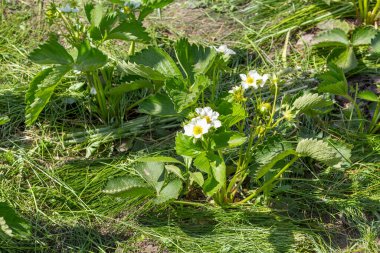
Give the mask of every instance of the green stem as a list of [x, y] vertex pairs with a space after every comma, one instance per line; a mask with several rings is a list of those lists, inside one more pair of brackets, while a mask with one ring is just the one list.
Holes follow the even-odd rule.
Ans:
[[370, 19], [371, 24], [374, 23], [378, 13], [380, 6], [380, 0], [377, 0], [377, 2], [371, 14], [371, 21]]
[[178, 204], [191, 206], [200, 207], [204, 207], [205, 205], [205, 204], [194, 202], [185, 201], [175, 200], [177, 201], [173, 201], [173, 203]]
[[278, 178], [292, 165], [298, 160], [299, 156], [294, 156], [291, 161], [287, 164], [272, 178], [263, 184], [260, 188], [256, 189], [253, 193], [241, 201], [236, 204], [242, 204], [247, 202], [256, 196], [261, 192], [267, 187], [271, 184]]

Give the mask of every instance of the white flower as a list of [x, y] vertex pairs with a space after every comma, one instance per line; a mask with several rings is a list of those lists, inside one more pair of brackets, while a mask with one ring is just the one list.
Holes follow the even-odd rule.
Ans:
[[242, 89], [242, 86], [236, 86], [232, 87], [232, 89], [227, 92], [233, 94], [240, 93]]
[[73, 73], [77, 75], [78, 75], [82, 73], [80, 70], [75, 70], [74, 68]]
[[58, 9], [62, 12], [67, 13], [76, 13], [80, 10], [76, 7], [72, 8], [70, 4], [68, 2], [65, 6], [65, 7]]
[[196, 108], [195, 110], [199, 117], [203, 119], [206, 119], [207, 123], [210, 124], [211, 127], [218, 128], [221, 126], [221, 122], [218, 120], [219, 114], [220, 113], [213, 111], [210, 107], [206, 107], [204, 108]]
[[196, 138], [200, 138], [210, 130], [211, 125], [206, 122], [208, 121], [204, 118], [200, 118], [198, 117], [191, 120], [190, 123], [184, 126], [184, 134], [188, 136]]
[[91, 95], [96, 95], [97, 93], [96, 89], [94, 88], [96, 87], [91, 87], [90, 92]]
[[242, 81], [241, 84], [243, 88], [243, 89], [247, 89], [250, 87], [254, 87], [252, 88], [256, 89], [258, 88], [257, 84], [257, 80], [262, 78], [261, 77], [255, 70], [252, 70], [248, 72], [247, 75], [243, 74], [240, 74], [240, 77]]
[[262, 78], [257, 80], [257, 84], [261, 87], [264, 87], [265, 84], [269, 78], [269, 75], [267, 74], [265, 74], [260, 77]]
[[217, 48], [215, 48], [217, 52], [222, 53], [226, 56], [234, 55], [237, 53], [231, 49], [228, 48], [227, 45], [221, 45]]

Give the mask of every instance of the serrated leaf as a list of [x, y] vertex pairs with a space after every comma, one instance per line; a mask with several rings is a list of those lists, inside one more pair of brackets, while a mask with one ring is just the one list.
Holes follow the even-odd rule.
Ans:
[[109, 179], [103, 191], [104, 193], [111, 194], [118, 194], [126, 192], [134, 188], [146, 188], [150, 186], [140, 178], [135, 176], [123, 176], [125, 177], [120, 177]]
[[183, 71], [188, 79], [190, 79], [190, 82], [195, 82], [195, 75], [205, 75], [212, 65], [217, 55], [216, 51], [212, 48], [208, 47], [205, 47], [189, 43], [187, 39], [183, 38], [176, 42], [175, 47], [176, 56], [181, 66]]
[[107, 34], [106, 39], [116, 39], [128, 41], [135, 41], [144, 43], [148, 43], [151, 39], [149, 35], [146, 31], [145, 29], [140, 22], [136, 21], [123, 21], [123, 22], [113, 29]]
[[156, 189], [156, 192], [160, 192], [160, 191], [164, 184], [165, 178], [165, 171], [164, 164], [159, 162], [140, 162], [142, 163], [138, 163], [135, 169], [139, 174], [149, 185], [155, 189]]
[[194, 143], [194, 139], [190, 137], [183, 134], [184, 133], [178, 132], [176, 138], [176, 146], [175, 148], [178, 155], [189, 157], [195, 157], [203, 152], [202, 146], [201, 145], [199, 141]]
[[72, 57], [66, 50], [63, 46], [59, 44], [56, 38], [51, 37], [50, 39], [31, 52], [29, 56], [29, 59], [35, 63], [40, 64], [51, 64], [68, 65], [73, 63], [74, 61]]
[[0, 236], [1, 238], [1, 233], [3, 233], [7, 236], [12, 237], [14, 237], [18, 239], [25, 239], [31, 236], [31, 227], [29, 223], [24, 219], [17, 214], [14, 209], [10, 207], [7, 203], [3, 202], [0, 202]]
[[182, 174], [182, 170], [178, 167], [174, 165], [165, 165], [165, 168], [168, 172], [173, 174], [176, 175], [176, 176], [184, 181], [185, 181], [185, 179]]
[[331, 19], [333, 20], [329, 20], [319, 23], [316, 27], [322, 30], [331, 30], [337, 28], [343, 30], [347, 35], [351, 28], [350, 24], [345, 21], [341, 20]]
[[214, 149], [220, 149], [229, 147], [230, 148], [237, 147], [241, 145], [246, 142], [247, 137], [239, 133], [227, 131], [227, 132], [218, 133], [213, 135], [212, 136], [213, 143], [215, 144]]
[[333, 103], [332, 101], [328, 99], [321, 95], [309, 93], [307, 93], [296, 99], [293, 103], [293, 107], [298, 110], [302, 113], [309, 114], [316, 111], [317, 110], [323, 109], [332, 105]]
[[26, 94], [26, 103], [25, 116], [27, 125], [32, 125], [36, 120], [41, 112], [49, 101], [56, 87], [66, 73], [71, 70], [71, 66], [63, 65], [57, 67], [46, 69], [39, 73], [31, 82], [28, 90]]
[[377, 30], [376, 30], [372, 27], [367, 26], [365, 27], [359, 27], [354, 30], [352, 36], [352, 44], [355, 46], [370, 45], [372, 40], [373, 40], [378, 32]]
[[345, 48], [335, 48], [329, 56], [327, 60], [328, 64], [334, 64], [341, 68], [346, 72], [356, 68], [358, 64], [358, 61], [355, 55], [354, 51], [352, 47], [349, 47]]
[[338, 163], [341, 159], [334, 148], [330, 147], [327, 143], [321, 140], [311, 139], [304, 139], [300, 141], [299, 142], [297, 146], [296, 151], [300, 156], [309, 157], [310, 157], [329, 166], [332, 166]]
[[336, 28], [331, 30], [322, 32], [316, 36], [315, 37], [313, 41], [313, 46], [318, 47], [342, 47], [347, 48], [350, 44], [350, 42], [345, 31], [344, 31], [340, 29]]
[[210, 162], [205, 153], [199, 155], [195, 158], [193, 163], [195, 167], [199, 170], [208, 174], [212, 173], [211, 172], [211, 167]]
[[239, 122], [243, 120], [247, 117], [247, 113], [246, 111], [241, 104], [235, 103], [230, 103], [225, 101], [218, 106], [217, 111], [221, 114], [220, 119], [222, 123], [222, 125], [227, 127], [231, 127]]
[[200, 172], [190, 172], [190, 179], [195, 182], [201, 187], [202, 187], [204, 183], [204, 179], [202, 173]]
[[173, 60], [166, 52], [161, 49], [157, 47], [151, 46], [130, 57], [129, 62], [121, 66], [127, 73], [141, 76], [151, 80], [165, 80], [169, 78], [182, 76], [180, 71]]
[[373, 92], [369, 90], [364, 90], [366, 91], [363, 91], [358, 94], [358, 98], [369, 101], [376, 102], [380, 102], [380, 96], [377, 95]]
[[177, 113], [174, 107], [174, 105], [170, 99], [166, 94], [156, 94], [143, 101], [139, 106], [139, 112], [151, 115], [168, 116], [172, 115], [176, 115]]
[[104, 9], [102, 5], [100, 4], [98, 4], [92, 7], [93, 8], [88, 8], [88, 10], [85, 9], [87, 15], [87, 12], [89, 12], [89, 16], [88, 14], [87, 17], [92, 26], [97, 27], [100, 25], [103, 18]]
[[337, 66], [333, 64], [329, 65], [329, 70], [318, 77], [323, 81], [319, 84], [318, 88], [318, 92], [325, 92], [330, 93], [335, 95], [346, 96], [348, 95], [348, 84], [344, 73], [342, 69]]
[[94, 71], [100, 68], [106, 64], [107, 62], [107, 56], [102, 53], [99, 49], [91, 47], [89, 42], [85, 40], [78, 48], [78, 55], [75, 64], [74, 69], [84, 72]]
[[125, 83], [111, 88], [107, 93], [114, 96], [117, 95], [121, 95], [125, 93], [141, 89], [148, 88], [153, 88], [153, 84], [149, 81], [148, 80], [140, 79], [141, 80], [136, 80], [129, 83]]
[[154, 200], [154, 203], [157, 204], [161, 204], [166, 202], [170, 200], [177, 199], [179, 196], [182, 190], [182, 181], [178, 179], [175, 179], [171, 181], [166, 185], [165, 185]]
[[153, 9], [160, 8], [162, 8], [169, 4], [173, 2], [175, 0], [143, 0], [144, 7], [145, 6], [146, 6]]
[[177, 112], [180, 113], [184, 110], [196, 104], [203, 91], [210, 85], [210, 80], [205, 76], [196, 76], [194, 83], [189, 87], [185, 81], [181, 79], [170, 79], [165, 82], [164, 88], [166, 92], [172, 101]]
[[90, 37], [94, 40], [99, 40], [99, 41], [107, 39], [116, 22], [118, 19], [118, 17], [116, 13], [112, 13], [105, 15], [102, 17], [100, 22], [98, 26], [91, 26], [89, 30]]
[[371, 51], [376, 54], [380, 54], [380, 33], [378, 33], [371, 42]]
[[276, 163], [284, 159], [290, 155], [297, 155], [297, 154], [294, 150], [290, 149], [285, 151], [284, 151], [276, 155], [270, 160], [267, 161], [267, 163], [260, 167], [258, 171], [257, 172], [256, 179], [259, 179], [267, 174], [273, 167]]

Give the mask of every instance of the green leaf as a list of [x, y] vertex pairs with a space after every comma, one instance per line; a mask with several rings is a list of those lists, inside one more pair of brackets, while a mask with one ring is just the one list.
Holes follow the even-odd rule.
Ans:
[[118, 17], [116, 13], [112, 13], [105, 15], [102, 17], [100, 22], [98, 26], [91, 26], [89, 30], [90, 36], [93, 40], [97, 40], [99, 41], [107, 39], [109, 34], [113, 28], [115, 24], [118, 19]]
[[26, 117], [26, 124], [31, 125], [35, 122], [41, 112], [49, 101], [56, 87], [66, 73], [71, 70], [71, 66], [62, 65], [64, 66], [60, 66], [46, 69], [37, 74], [37, 75], [31, 82], [28, 90], [26, 94], [26, 111], [25, 109]]
[[139, 106], [139, 112], [151, 115], [168, 116], [172, 115], [176, 115], [177, 113], [172, 102], [169, 97], [165, 94], [157, 94], [152, 96], [151, 96], [142, 102]]
[[108, 92], [109, 95], [113, 95], [113, 96], [117, 95], [121, 95], [128, 92], [134, 91], [140, 89], [149, 88], [153, 88], [153, 84], [149, 81], [144, 79], [139, 79], [141, 80], [136, 80], [129, 83], [125, 83], [111, 88]]
[[78, 55], [75, 64], [74, 69], [85, 72], [91, 71], [95, 71], [103, 66], [107, 63], [107, 56], [102, 53], [99, 49], [91, 47], [89, 42], [88, 41], [84, 41], [78, 48]]
[[247, 113], [246, 111], [241, 104], [235, 103], [230, 103], [226, 101], [225, 101], [219, 105], [217, 109], [217, 111], [221, 114], [220, 119], [222, 123], [223, 126], [227, 127], [231, 127], [239, 122], [243, 120], [247, 117]]
[[157, 204], [161, 204], [166, 202], [170, 200], [177, 199], [179, 196], [182, 190], [182, 181], [179, 179], [175, 179], [171, 181], [167, 184], [167, 185], [162, 188], [164, 189], [162, 189], [154, 200], [154, 203]]
[[332, 51], [327, 60], [329, 64], [334, 64], [341, 68], [346, 72], [356, 68], [358, 64], [358, 61], [355, 55], [354, 51], [352, 47], [349, 47], [345, 48], [337, 48]]
[[359, 46], [366, 45], [370, 45], [372, 40], [373, 40], [378, 32], [378, 31], [373, 28], [374, 27], [367, 26], [365, 27], [359, 27], [354, 30], [352, 36], [352, 42], [353, 46]]
[[325, 92], [330, 93], [335, 95], [346, 96], [348, 95], [348, 84], [344, 73], [342, 69], [337, 66], [333, 64], [329, 64], [329, 70], [318, 77], [322, 80], [318, 88], [319, 93], [320, 92]]
[[189, 87], [187, 85], [182, 79], [170, 79], [165, 82], [164, 88], [166, 92], [172, 101], [177, 112], [179, 113], [188, 108], [196, 104], [200, 96], [206, 87], [210, 85], [210, 80], [205, 76], [197, 76], [195, 80], [194, 84]]
[[380, 54], [380, 34], [379, 32], [371, 42], [371, 49], [372, 49], [371, 51], [376, 54]]
[[341, 159], [341, 158], [334, 148], [330, 146], [325, 142], [321, 140], [311, 139], [304, 139], [300, 141], [299, 142], [297, 146], [296, 151], [300, 156], [309, 157], [310, 157], [329, 166], [332, 166], [338, 163]]
[[[93, 27], [99, 27], [103, 18], [104, 9], [102, 5], [101, 4], [97, 4], [97, 5], [91, 7], [89, 4], [88, 9], [85, 8], [86, 15], [89, 21]], [[90, 14], [87, 14], [88, 13]]]
[[50, 39], [36, 49], [31, 52], [29, 56], [29, 59], [35, 63], [40, 64], [51, 64], [68, 65], [73, 63], [74, 61], [72, 57], [66, 50], [63, 46], [59, 44], [56, 38], [51, 37]]
[[309, 93], [307, 93], [296, 99], [293, 103], [293, 107], [301, 112], [306, 114], [311, 115], [315, 112], [320, 111], [324, 109], [326, 109], [326, 107], [330, 107], [333, 103], [332, 101], [328, 99], [321, 95]]
[[190, 82], [195, 82], [195, 75], [205, 75], [212, 65], [217, 55], [216, 51], [212, 48], [208, 47], [205, 47], [189, 43], [187, 39], [184, 38], [177, 41], [175, 45], [175, 50], [178, 61], [181, 66], [183, 71], [188, 79], [190, 79]]
[[138, 163], [135, 169], [144, 180], [152, 187], [156, 189], [156, 192], [160, 192], [161, 189], [164, 184], [165, 176], [165, 171], [164, 164], [160, 162], [141, 162], [143, 163]]
[[176, 146], [175, 148], [178, 155], [189, 157], [195, 157], [203, 152], [202, 146], [201, 145], [199, 141], [196, 141], [194, 144], [194, 139], [191, 137], [187, 136], [180, 132], [178, 132], [176, 138]]
[[189, 175], [190, 175], [190, 179], [195, 182], [200, 186], [202, 187], [204, 183], [204, 179], [202, 173], [200, 172], [190, 172]]
[[369, 90], [365, 90], [365, 91], [360, 92], [358, 95], [359, 98], [365, 100], [375, 102], [380, 102], [380, 96], [377, 95], [373, 92]]
[[109, 179], [103, 191], [104, 193], [111, 194], [118, 194], [126, 192], [134, 188], [146, 188], [150, 186], [140, 178], [135, 176], [123, 176], [125, 177], [120, 177]]
[[342, 47], [347, 48], [350, 44], [350, 42], [345, 31], [342, 30], [337, 28], [334, 28], [334, 29], [327, 31], [322, 32], [316, 36], [315, 37], [313, 43], [314, 47]]
[[226, 180], [226, 166], [223, 159], [220, 157], [214, 154], [208, 154], [207, 157], [209, 158], [212, 174], [215, 178], [221, 185], [222, 186], [225, 184]]
[[151, 80], [159, 80], [163, 81], [169, 78], [182, 76], [180, 71], [173, 60], [166, 52], [161, 49], [157, 47], [150, 46], [136, 54], [131, 57], [130, 58], [128, 63], [122, 65], [122, 68], [129, 74], [141, 76]]
[[8, 116], [0, 116], [0, 126], [5, 124], [9, 122], [10, 120]]
[[182, 174], [182, 170], [178, 167], [173, 165], [165, 165], [165, 168], [168, 172], [173, 174], [176, 175], [176, 176], [184, 181], [185, 181], [185, 179]]
[[322, 30], [331, 30], [337, 28], [344, 31], [347, 35], [351, 29], [351, 25], [345, 21], [341, 20], [337, 20], [333, 19], [319, 23], [316, 27]]
[[144, 7], [145, 6], [146, 6], [150, 8], [156, 9], [157, 8], [162, 8], [173, 2], [175, 0], [143, 0]]
[[208, 174], [211, 174], [211, 166], [208, 157], [207, 158], [206, 153], [202, 153], [195, 158], [193, 163], [195, 167], [199, 170]]
[[297, 154], [294, 150], [290, 149], [288, 150], [286, 150], [278, 154], [271, 158], [271, 160], [267, 160], [267, 164], [266, 162], [263, 166], [261, 166], [257, 172], [256, 179], [259, 179], [267, 174], [273, 167], [276, 163], [286, 158], [287, 156], [292, 155], [297, 155]]
[[153, 162], [170, 163], [176, 163], [183, 164], [183, 163], [176, 159], [171, 157], [163, 156], [156, 156], [152, 157], [142, 157], [136, 160], [139, 162]]
[[229, 147], [230, 148], [237, 147], [241, 145], [246, 142], [247, 137], [239, 133], [233, 132], [227, 131], [229, 132], [224, 132], [215, 134], [211, 137], [215, 146], [212, 148], [216, 149], [220, 149]]
[[151, 39], [149, 35], [146, 31], [141, 22], [135, 21], [123, 21], [123, 22], [109, 32], [109, 33], [106, 37], [106, 39], [116, 39], [128, 41], [135, 41], [139, 42], [146, 43], [150, 42]]
[[8, 237], [14, 237], [18, 239], [25, 239], [31, 236], [31, 227], [29, 223], [24, 219], [17, 214], [14, 209], [10, 207], [7, 203], [3, 202], [0, 202], [0, 239], [2, 234], [3, 234]]

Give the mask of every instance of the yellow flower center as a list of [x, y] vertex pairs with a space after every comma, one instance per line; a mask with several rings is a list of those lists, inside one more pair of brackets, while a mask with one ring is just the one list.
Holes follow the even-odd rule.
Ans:
[[130, 13], [131, 12], [131, 8], [128, 6], [124, 6], [124, 12], [126, 13]]
[[194, 135], [199, 135], [203, 133], [203, 128], [201, 126], [197, 125], [195, 127], [194, 125], [193, 132]]
[[254, 83], [254, 78], [253, 78], [250, 76], [248, 76], [246, 80], [247, 83], [252, 84]]
[[204, 120], [205, 118], [207, 122], [209, 124], [212, 122], [209, 116], [204, 116]]

